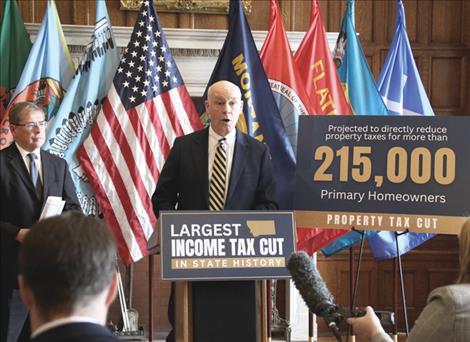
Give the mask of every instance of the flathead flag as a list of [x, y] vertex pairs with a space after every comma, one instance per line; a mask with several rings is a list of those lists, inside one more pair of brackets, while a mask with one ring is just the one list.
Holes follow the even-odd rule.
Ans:
[[147, 255], [147, 242], [155, 228], [156, 218], [153, 212], [151, 199], [162, 168], [176, 137], [202, 128], [198, 114], [185, 86], [171, 53], [152, 1], [143, 1], [128, 45], [122, 58], [101, 109], [92, 127], [89, 135], [77, 151], [77, 156], [88, 178], [106, 222], [113, 232], [117, 240], [120, 257], [126, 263], [132, 263]]
[[[208, 87], [219, 80], [227, 80], [239, 86], [241, 90], [244, 107], [237, 124], [238, 129], [257, 139], [266, 143], [269, 147], [272, 157], [278, 191], [277, 198], [279, 204], [282, 209], [291, 209], [293, 205], [293, 196], [295, 169], [295, 159], [292, 147], [275, 101], [243, 10], [239, 0], [230, 0], [229, 27], [227, 36], [215, 67], [208, 83]], [[205, 122], [205, 113], [204, 102], [207, 98], [207, 88], [198, 108]]]
[[335, 62], [338, 67], [338, 73], [353, 111], [354, 115], [388, 115], [387, 109], [378, 90], [374, 79], [355, 31], [354, 18], [354, 0], [348, 0], [336, 46], [334, 53], [334, 58]]
[[2, 119], [7, 107], [14, 92], [32, 45], [30, 39], [29, 35], [26, 31], [16, 0], [5, 0], [3, 7], [3, 17], [0, 29], [0, 119]]
[[[310, 114], [323, 115], [351, 115], [352, 113], [350, 106], [347, 101], [334, 63], [330, 51], [327, 40], [318, 0], [311, 0], [310, 25], [300, 45], [295, 54], [294, 58], [300, 72], [302, 80], [302, 84], [312, 101], [313, 109]], [[330, 229], [297, 227], [297, 249], [306, 251], [310, 255], [327, 245], [338, 237], [347, 233], [349, 231], [342, 229]]]
[[[347, 5], [343, 19], [340, 33], [338, 38], [334, 55], [334, 60], [338, 67], [338, 72], [342, 83], [355, 115], [388, 115], [388, 111], [377, 88], [376, 84], [355, 31], [354, 22], [354, 0], [348, 0]], [[321, 249], [325, 255], [330, 256], [350, 247], [359, 242], [362, 236], [355, 231], [351, 231], [335, 240], [334, 242]], [[375, 231], [365, 231], [365, 238], [369, 238], [378, 233]]]
[[90, 40], [81, 59], [68, 91], [56, 115], [55, 119], [49, 127], [47, 137], [43, 148], [53, 154], [65, 159], [68, 163], [70, 173], [74, 182], [77, 196], [83, 211], [86, 215], [98, 215], [99, 209], [94, 194], [76, 156], [76, 151], [88, 135], [92, 125], [101, 109], [102, 102], [109, 89], [119, 61], [119, 55], [113, 34], [110, 20], [108, 14], [105, 1], [96, 1], [95, 27]]
[[313, 108], [308, 95], [303, 86], [301, 77], [294, 60], [288, 39], [284, 27], [282, 13], [277, 0], [271, 0], [270, 9], [269, 29], [264, 43], [260, 51], [260, 57], [284, 125], [295, 154], [297, 147], [298, 116], [313, 113]]
[[49, 124], [56, 114], [72, 78], [74, 71], [74, 66], [68, 50], [62, 30], [59, 17], [56, 6], [54, 1], [48, 0], [46, 12], [22, 73], [14, 94], [7, 109], [2, 118], [0, 136], [0, 148], [5, 148], [13, 141], [9, 126], [8, 116], [10, 107], [16, 103], [24, 101], [33, 102], [42, 107], [46, 113], [46, 118]]
[[[427, 96], [416, 66], [406, 30], [406, 23], [404, 7], [402, 1], [398, 0], [397, 5], [396, 22], [395, 33], [385, 62], [379, 77], [378, 84], [379, 90], [386, 104], [391, 115], [435, 115]], [[396, 239], [398, 239], [399, 255], [403, 254], [418, 246], [434, 236], [434, 234], [409, 232], [397, 236], [395, 232], [387, 231], [382, 231], [369, 239], [369, 246], [374, 257], [380, 260], [392, 258], [398, 256], [396, 245]]]
[[352, 111], [350, 106], [347, 101], [329, 47], [320, 10], [319, 0], [311, 0], [310, 25], [294, 56], [297, 65], [303, 82], [303, 86], [312, 100], [314, 111], [310, 114], [318, 114], [329, 115], [333, 114], [342, 115], [351, 115]]

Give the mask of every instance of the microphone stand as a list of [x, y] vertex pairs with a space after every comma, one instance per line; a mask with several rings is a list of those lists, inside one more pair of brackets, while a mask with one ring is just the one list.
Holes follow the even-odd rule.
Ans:
[[314, 315], [309, 309], [308, 316], [309, 320], [308, 329], [308, 342], [313, 342], [314, 329], [313, 326]]

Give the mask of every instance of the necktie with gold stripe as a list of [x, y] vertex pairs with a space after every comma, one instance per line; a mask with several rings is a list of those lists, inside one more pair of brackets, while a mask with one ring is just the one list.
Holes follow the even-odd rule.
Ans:
[[226, 158], [226, 152], [225, 137], [219, 140], [217, 145], [212, 169], [212, 173], [210, 181], [209, 194], [209, 209], [213, 211], [219, 211], [224, 209], [225, 203], [226, 174], [226, 167], [227, 163]]

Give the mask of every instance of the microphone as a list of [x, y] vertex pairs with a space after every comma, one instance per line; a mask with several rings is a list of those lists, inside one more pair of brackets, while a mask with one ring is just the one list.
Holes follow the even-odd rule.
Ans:
[[[291, 255], [288, 260], [287, 267], [295, 285], [304, 301], [311, 312], [318, 316], [322, 317], [327, 325], [338, 340], [341, 341], [341, 336], [338, 325], [347, 318], [352, 317], [360, 317], [365, 315], [366, 311], [354, 309], [354, 310], [343, 309], [338, 305], [334, 304], [333, 297], [329, 291], [311, 258], [304, 252], [298, 252]], [[380, 320], [382, 325], [394, 325], [394, 317], [392, 312], [378, 311], [376, 313]]]

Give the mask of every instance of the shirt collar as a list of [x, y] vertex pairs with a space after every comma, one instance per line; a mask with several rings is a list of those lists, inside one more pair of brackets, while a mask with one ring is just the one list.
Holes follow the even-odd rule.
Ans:
[[221, 136], [214, 131], [210, 125], [209, 128], [209, 136], [213, 138], [218, 142], [220, 139], [225, 138], [228, 145], [233, 145], [235, 141], [236, 137], [236, 129], [233, 130], [225, 136], [226, 137]]
[[37, 156], [38, 159], [40, 159], [40, 148], [38, 148], [30, 152], [22, 148], [19, 144], [15, 142], [16, 146], [20, 153], [23, 158], [24, 159], [28, 158], [28, 154], [32, 152], [33, 153]]

